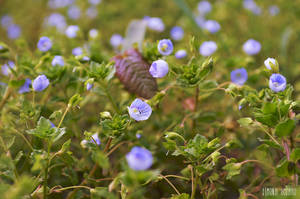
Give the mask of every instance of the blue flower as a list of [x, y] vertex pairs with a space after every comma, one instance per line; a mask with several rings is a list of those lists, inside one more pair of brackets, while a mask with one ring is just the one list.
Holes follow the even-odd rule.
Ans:
[[121, 35], [117, 34], [113, 34], [110, 39], [110, 44], [115, 48], [119, 47], [122, 43], [123, 41], [123, 37]]
[[199, 49], [200, 54], [203, 56], [209, 56], [213, 54], [217, 49], [217, 44], [213, 41], [206, 41], [202, 43]]
[[137, 133], [136, 136], [137, 139], [140, 139], [141, 138], [141, 134]]
[[204, 17], [202, 16], [196, 16], [195, 19], [196, 22], [199, 27], [203, 29], [205, 28], [205, 23], [206, 21]]
[[173, 51], [173, 45], [171, 41], [172, 40], [166, 39], [162, 39], [164, 40], [160, 40], [158, 44], [158, 50], [160, 53], [161, 54], [165, 56], [170, 55]]
[[211, 12], [211, 8], [212, 10], [210, 2], [206, 1], [200, 1], [198, 4], [198, 10], [201, 15], [204, 15], [210, 12]]
[[184, 35], [184, 30], [179, 26], [175, 26], [171, 29], [170, 34], [172, 39], [176, 41], [178, 41], [182, 39]]
[[98, 30], [94, 29], [91, 29], [89, 32], [89, 36], [94, 39], [98, 37]]
[[12, 70], [15, 66], [15, 65], [13, 61], [8, 61], [8, 63], [3, 65], [2, 64], [1, 70], [3, 75], [8, 76], [11, 72], [11, 68]]
[[92, 19], [97, 17], [98, 13], [98, 12], [97, 8], [93, 7], [89, 7], [86, 11], [86, 15], [90, 18]]
[[21, 29], [18, 25], [14, 24], [12, 24], [8, 26], [7, 30], [7, 34], [10, 39], [15, 39], [19, 38], [21, 33]]
[[25, 83], [20, 87], [18, 92], [21, 94], [28, 92], [30, 92], [30, 86], [32, 82], [31, 79], [27, 78], [25, 79]]
[[261, 13], [261, 9], [256, 3], [254, 0], [244, 0], [243, 4], [244, 8], [250, 11], [256, 15], [260, 15]]
[[272, 74], [269, 80], [269, 86], [272, 91], [276, 92], [280, 92], [284, 90], [285, 90], [286, 86], [286, 79], [283, 75], [274, 73], [275, 74]]
[[81, 12], [79, 8], [77, 6], [73, 5], [74, 6], [69, 7], [68, 11], [68, 15], [71, 19], [75, 19], [74, 20], [79, 18], [81, 14]]
[[87, 83], [86, 88], [88, 91], [93, 87], [93, 84], [89, 83]]
[[69, 26], [68, 26], [65, 32], [65, 33], [67, 36], [67, 37], [71, 38], [75, 38], [77, 35], [78, 30], [79, 32], [79, 27], [76, 25], [71, 25]]
[[97, 5], [101, 3], [103, 1], [101, 0], [89, 0], [89, 3], [93, 5]]
[[181, 59], [187, 56], [187, 54], [186, 50], [182, 49], [180, 50], [179, 50], [175, 53], [175, 57], [178, 59]]
[[77, 47], [72, 50], [72, 54], [75, 56], [79, 56], [83, 54], [83, 49], [81, 47]]
[[49, 83], [49, 81], [45, 75], [40, 75], [33, 81], [32, 86], [34, 90], [39, 92], [42, 91], [48, 87]]
[[52, 44], [51, 40], [47, 37], [41, 37], [37, 45], [37, 47], [38, 47], [40, 51], [45, 52], [51, 49], [52, 45]]
[[138, 98], [134, 100], [130, 106], [131, 107], [128, 107], [127, 106], [130, 117], [137, 121], [141, 121], [146, 120], [151, 116], [152, 110], [150, 106], [145, 102]]
[[75, 0], [50, 0], [48, 3], [49, 7], [53, 8], [54, 9], [58, 8], [62, 8], [72, 4], [74, 1]]
[[155, 31], [160, 32], [164, 31], [165, 27], [165, 26], [161, 18], [155, 17], [148, 17], [143, 19], [147, 21], [147, 27], [151, 30]]
[[153, 158], [151, 152], [148, 150], [144, 148], [140, 147], [133, 147], [130, 152], [126, 155], [126, 159], [130, 168], [137, 171], [144, 170], [146, 170], [151, 167], [153, 162]]
[[264, 61], [264, 65], [268, 68], [267, 69], [271, 70], [272, 69], [271, 64], [276, 65], [276, 60], [273, 58], [268, 58]]
[[150, 67], [149, 71], [151, 75], [155, 78], [161, 78], [165, 76], [166, 74], [167, 76], [168, 70], [168, 63], [166, 61], [162, 60], [157, 60], [153, 62]]
[[53, 67], [54, 66], [58, 66], [56, 65], [60, 66], [64, 66], [64, 58], [61, 56], [57, 56], [59, 55], [55, 56], [54, 57], [51, 63]]
[[46, 17], [46, 22], [48, 26], [55, 27], [58, 31], [63, 32], [66, 27], [66, 23], [65, 18], [64, 16], [58, 13], [55, 13], [51, 14], [47, 19]]
[[236, 84], [241, 86], [242, 85], [247, 81], [248, 77], [248, 76], [247, 72], [245, 68], [242, 68], [234, 70], [231, 72], [231, 81]]
[[96, 134], [93, 134], [91, 139], [89, 141], [85, 140], [82, 141], [82, 144], [85, 145], [88, 143], [91, 143], [99, 145], [101, 144], [100, 137], [99, 139], [98, 133], [94, 133]]
[[261, 44], [257, 41], [253, 39], [250, 39], [248, 40], [244, 43], [243, 48], [244, 52], [248, 54], [249, 55], [255, 55], [259, 53], [261, 49]]
[[213, 34], [219, 31], [220, 29], [220, 25], [217, 21], [213, 20], [207, 20], [204, 25], [204, 29], [205, 29], [211, 33]]
[[275, 16], [279, 14], [280, 10], [278, 6], [274, 5], [273, 5], [269, 7], [269, 12], [271, 16]]
[[12, 17], [8, 15], [3, 15], [5, 16], [2, 16], [1, 20], [1, 24], [3, 28], [7, 28], [11, 25], [13, 24], [13, 18]]
[[91, 61], [89, 60], [91, 59], [87, 56], [84, 56], [84, 58], [83, 56], [81, 60], [85, 62]]
[[53, 128], [56, 126], [50, 121], [49, 121], [52, 129]]

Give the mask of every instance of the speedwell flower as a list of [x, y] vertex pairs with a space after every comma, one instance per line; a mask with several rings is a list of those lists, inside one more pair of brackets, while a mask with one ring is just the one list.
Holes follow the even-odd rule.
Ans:
[[45, 52], [51, 49], [52, 45], [52, 44], [51, 40], [47, 37], [41, 37], [37, 45], [37, 47], [38, 47], [40, 51]]
[[187, 54], [186, 50], [182, 49], [180, 50], [179, 50], [175, 53], [175, 57], [178, 59], [181, 59], [187, 56]]
[[11, 72], [11, 68], [12, 70], [15, 66], [14, 62], [12, 61], [8, 61], [7, 64], [2, 65], [1, 70], [2, 74], [6, 76], [8, 76]]
[[231, 73], [231, 81], [236, 84], [238, 85], [242, 85], [247, 81], [248, 77], [247, 72], [245, 68], [241, 68], [239, 69], [233, 70]]
[[86, 88], [88, 91], [93, 87], [93, 84], [91, 83], [87, 83]]
[[15, 24], [12, 24], [8, 26], [7, 29], [7, 36], [11, 39], [15, 39], [19, 38], [21, 33], [21, 29], [20, 26], [19, 26]]
[[153, 162], [153, 158], [151, 152], [148, 150], [144, 148], [140, 147], [133, 147], [130, 152], [126, 155], [126, 159], [130, 168], [137, 171], [144, 170], [146, 170], [151, 167]]
[[200, 14], [204, 15], [210, 12], [211, 12], [211, 8], [212, 10], [210, 2], [206, 1], [200, 1], [198, 4], [198, 10]]
[[77, 47], [72, 50], [72, 54], [75, 56], [79, 56], [83, 54], [83, 49], [81, 47]]
[[176, 41], [178, 41], [182, 39], [184, 35], [184, 30], [179, 26], [175, 26], [171, 29], [170, 34], [172, 39]]
[[269, 86], [272, 91], [276, 92], [280, 92], [284, 90], [285, 90], [286, 86], [286, 79], [283, 75], [275, 73], [273, 74], [272, 74], [269, 80]]
[[213, 34], [219, 31], [220, 29], [220, 25], [217, 21], [213, 20], [207, 20], [204, 24], [204, 29], [205, 29], [211, 33]]
[[162, 60], [157, 60], [153, 62], [150, 67], [149, 71], [151, 75], [155, 78], [161, 78], [165, 76], [166, 74], [167, 76], [168, 70], [168, 63], [166, 61]]
[[213, 41], [206, 41], [202, 43], [199, 49], [200, 54], [203, 56], [209, 56], [213, 54], [217, 49], [217, 44]]
[[101, 144], [100, 137], [99, 139], [98, 133], [96, 133], [91, 136], [91, 140], [87, 141], [88, 140], [84, 140], [81, 142], [84, 146], [85, 145], [89, 142], [89, 143], [93, 143], [99, 145]]
[[123, 37], [119, 34], [113, 34], [110, 39], [110, 43], [112, 46], [112, 47], [116, 48], [120, 46], [121, 45], [123, 41]]
[[173, 51], [173, 45], [171, 41], [172, 40], [166, 39], [162, 39], [164, 40], [160, 40], [158, 44], [158, 50], [160, 53], [161, 54], [165, 56], [170, 55]]
[[147, 21], [147, 27], [152, 30], [159, 32], [160, 32], [164, 31], [165, 27], [165, 26], [161, 18], [155, 17], [146, 17], [143, 19]]
[[40, 75], [33, 81], [32, 86], [34, 90], [39, 92], [42, 91], [48, 87], [49, 83], [49, 82], [48, 78], [44, 75]]
[[145, 102], [138, 98], [134, 100], [130, 106], [131, 107], [128, 107], [127, 106], [130, 117], [137, 121], [141, 121], [146, 120], [151, 116], [152, 110], [150, 106]]
[[18, 92], [21, 94], [28, 92], [30, 92], [30, 86], [32, 82], [31, 79], [27, 78], [26, 77], [25, 83], [20, 87]]
[[268, 68], [267, 69], [271, 70], [272, 68], [270, 63], [273, 63], [271, 64], [276, 65], [276, 60], [273, 58], [268, 58], [264, 61], [264, 65]]
[[70, 18], [75, 20], [79, 18], [81, 14], [80, 8], [74, 5], [70, 7], [69, 7], [68, 11], [68, 15]]
[[60, 66], [64, 66], [64, 58], [61, 56], [55, 56], [52, 61], [52, 63], [51, 61], [52, 66], [58, 66], [56, 65]]
[[246, 41], [243, 46], [243, 50], [246, 54], [251, 55], [255, 55], [259, 53], [261, 49], [261, 44], [257, 41], [253, 39], [250, 39]]
[[76, 25], [71, 25], [69, 26], [68, 26], [65, 32], [65, 33], [67, 36], [67, 37], [71, 38], [75, 38], [77, 35], [78, 30], [79, 32], [79, 27]]

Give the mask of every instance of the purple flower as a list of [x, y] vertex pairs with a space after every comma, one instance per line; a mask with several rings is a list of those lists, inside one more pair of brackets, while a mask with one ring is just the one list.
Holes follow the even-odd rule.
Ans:
[[146, 18], [143, 19], [146, 20], [147, 22], [147, 27], [151, 30], [155, 31], [160, 32], [164, 31], [165, 27], [165, 26], [161, 18], [156, 17], [153, 17], [149, 18], [144, 19]]
[[54, 13], [50, 15], [46, 20], [47, 25], [52, 27], [56, 27], [56, 28], [58, 31], [63, 32], [66, 27], [66, 23], [65, 18], [64, 16], [58, 13]]
[[148, 150], [144, 148], [140, 147], [133, 147], [130, 152], [126, 155], [126, 159], [130, 168], [137, 171], [144, 170], [146, 170], [151, 167], [153, 162], [153, 158], [151, 152]]
[[75, 56], [79, 56], [83, 54], [83, 49], [81, 47], [77, 47], [72, 50], [72, 54]]
[[247, 81], [248, 77], [247, 72], [245, 68], [241, 68], [239, 69], [233, 70], [231, 73], [231, 81], [236, 84], [241, 86], [242, 85]]
[[276, 65], [276, 60], [273, 58], [268, 58], [264, 61], [264, 65], [268, 68], [267, 69], [271, 70], [272, 69], [271, 64]]
[[175, 26], [171, 29], [170, 34], [172, 39], [176, 41], [178, 41], [182, 39], [184, 35], [184, 33], [183, 29], [179, 26]]
[[198, 10], [201, 15], [204, 15], [210, 12], [211, 12], [211, 8], [212, 10], [210, 2], [206, 1], [200, 1], [198, 4]]
[[269, 7], [269, 12], [271, 16], [275, 16], [279, 14], [280, 10], [278, 6], [274, 5], [273, 5]]
[[51, 40], [47, 37], [41, 37], [37, 45], [37, 47], [38, 47], [40, 51], [45, 52], [51, 49], [52, 45], [52, 44]]
[[54, 66], [58, 66], [56, 65], [60, 66], [64, 66], [64, 58], [61, 56], [54, 56], [54, 57], [51, 63], [53, 67]]
[[82, 143], [84, 145], [88, 144], [86, 143], [91, 143], [99, 145], [101, 144], [100, 137], [99, 139], [98, 133], [94, 133], [96, 134], [93, 134], [91, 140], [87, 141], [88, 140], [83, 140]]
[[101, 0], [89, 0], [89, 3], [93, 5], [97, 5], [101, 3], [103, 1]]
[[44, 75], [40, 75], [33, 81], [32, 86], [34, 90], [39, 92], [44, 90], [45, 89], [49, 86], [49, 82], [48, 78]]
[[93, 29], [92, 28], [89, 32], [89, 36], [94, 39], [97, 38], [98, 34], [99, 34], [98, 31], [99, 30]]
[[20, 87], [18, 92], [21, 94], [25, 93], [30, 92], [30, 86], [32, 82], [32, 80], [28, 78], [26, 78], [25, 81], [25, 83]]
[[3, 65], [2, 64], [1, 70], [3, 75], [8, 76], [11, 72], [11, 68], [12, 70], [15, 66], [15, 65], [13, 61], [8, 61], [8, 63]]
[[195, 19], [196, 22], [199, 27], [203, 29], [205, 28], [205, 23], [206, 21], [204, 17], [202, 16], [196, 16]]
[[158, 50], [160, 53], [161, 54], [165, 56], [170, 55], [173, 51], [173, 45], [171, 41], [172, 40], [167, 39], [163, 39], [159, 41], [158, 46]]
[[168, 70], [168, 63], [166, 61], [162, 60], [157, 60], [153, 62], [150, 67], [149, 71], [151, 75], [155, 78], [161, 78], [165, 76], [166, 74], [167, 76]]
[[123, 37], [121, 35], [117, 34], [113, 34], [110, 39], [110, 44], [115, 48], [119, 47], [122, 43], [123, 41]]
[[137, 121], [141, 121], [146, 120], [151, 116], [152, 110], [150, 106], [145, 102], [138, 98], [134, 100], [130, 106], [131, 107], [128, 107], [127, 106], [130, 117]]
[[57, 8], [62, 8], [72, 4], [74, 1], [75, 0], [49, 0], [48, 4], [50, 8], [56, 9]]
[[93, 85], [94, 84], [88, 83], [87, 82], [86, 88], [89, 92], [90, 89], [92, 89]]
[[71, 38], [75, 38], [77, 35], [78, 30], [79, 32], [79, 27], [76, 25], [71, 25], [69, 26], [68, 26], [65, 32], [65, 33], [67, 36], [67, 37]]
[[274, 73], [275, 74], [272, 74], [269, 80], [269, 86], [272, 91], [276, 92], [280, 92], [284, 90], [285, 90], [286, 86], [286, 79], [283, 75]]
[[137, 133], [136, 136], [137, 139], [140, 139], [141, 138], [141, 134]]
[[1, 24], [3, 28], [7, 28], [11, 25], [13, 24], [13, 18], [12, 17], [8, 15], [3, 15], [5, 16], [2, 16], [1, 20]]
[[213, 34], [219, 31], [220, 29], [220, 25], [217, 21], [213, 20], [207, 20], [204, 25], [204, 29], [205, 29], [211, 33]]
[[244, 8], [250, 11], [256, 15], [260, 15], [261, 13], [261, 9], [256, 3], [254, 0], [244, 0], [243, 4]]
[[243, 50], [246, 54], [251, 55], [255, 55], [259, 53], [261, 49], [261, 44], [257, 41], [253, 39], [250, 39], [246, 41], [243, 46]]
[[21, 33], [21, 29], [18, 25], [14, 24], [12, 24], [8, 26], [7, 29], [7, 34], [10, 39], [15, 39], [19, 38]]
[[217, 49], [217, 44], [213, 41], [206, 41], [202, 43], [199, 49], [200, 54], [203, 56], [209, 56], [213, 54]]
[[179, 50], [175, 53], [175, 57], [178, 59], [181, 59], [187, 56], [187, 54], [186, 50], [182, 49], [180, 50]]
[[94, 7], [89, 7], [86, 11], [86, 15], [90, 18], [92, 19], [97, 17], [98, 13], [98, 10]]
[[72, 19], [76, 20], [77, 18], [78, 20], [81, 14], [81, 12], [79, 8], [80, 7], [78, 7], [74, 5], [70, 7], [69, 6], [68, 12], [68, 16]]

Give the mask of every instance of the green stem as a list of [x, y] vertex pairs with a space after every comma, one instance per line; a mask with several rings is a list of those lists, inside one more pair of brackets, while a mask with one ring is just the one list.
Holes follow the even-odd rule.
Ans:
[[70, 189], [76, 189], [80, 188], [92, 190], [90, 189], [93, 189], [87, 186], [69, 186], [71, 187], [66, 187], [58, 189], [53, 189], [52, 187], [51, 192], [54, 191], [58, 192]]
[[44, 185], [43, 188], [43, 199], [47, 199], [48, 193], [47, 187], [48, 185], [48, 170], [50, 163], [50, 153], [51, 145], [51, 141], [49, 141], [48, 146], [47, 154], [47, 158], [46, 162], [47, 161], [45, 169]]
[[64, 113], [63, 114], [63, 115], [57, 127], [58, 129], [60, 127], [66, 115], [70, 108], [70, 106], [68, 105]]

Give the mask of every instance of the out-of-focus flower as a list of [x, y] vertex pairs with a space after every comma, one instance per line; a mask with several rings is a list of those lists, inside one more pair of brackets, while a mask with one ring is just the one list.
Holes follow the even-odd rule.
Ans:
[[1, 70], [2, 74], [6, 76], [8, 76], [11, 72], [11, 68], [12, 70], [15, 66], [14, 62], [12, 61], [8, 61], [7, 64], [2, 65]]
[[172, 44], [171, 40], [167, 39], [163, 39], [159, 41], [158, 46], [158, 50], [160, 53], [161, 54], [165, 56], [170, 55], [173, 51], [173, 42]]
[[31, 79], [27, 78], [25, 79], [25, 83], [20, 87], [18, 92], [21, 94], [25, 93], [30, 92], [30, 86], [32, 82]]
[[81, 60], [86, 62], [90, 61], [90, 58], [87, 56], [83, 56]]
[[151, 167], [153, 162], [153, 158], [151, 152], [148, 150], [144, 148], [140, 147], [133, 147], [130, 152], [126, 155], [126, 159], [130, 168], [137, 171], [144, 170], [146, 170]]
[[247, 72], [245, 68], [242, 68], [234, 70], [231, 72], [231, 81], [236, 84], [241, 86], [242, 85], [247, 81], [248, 77], [248, 76]]
[[89, 92], [90, 89], [92, 89], [93, 85], [94, 84], [88, 83], [87, 82], [86, 88]]
[[72, 54], [75, 56], [79, 56], [83, 54], [83, 49], [81, 47], [77, 47], [72, 50]]
[[278, 6], [274, 5], [273, 5], [269, 7], [269, 12], [271, 16], [275, 16], [279, 14], [280, 10]]
[[41, 37], [37, 45], [37, 47], [38, 47], [40, 51], [45, 52], [51, 49], [52, 45], [52, 41], [47, 37], [43, 36], [45, 37]]
[[7, 29], [7, 36], [11, 39], [15, 39], [19, 38], [21, 33], [21, 29], [20, 26], [19, 26], [15, 24], [12, 24], [8, 26]]
[[178, 41], [182, 39], [184, 35], [184, 30], [179, 26], [175, 26], [171, 29], [170, 34], [172, 39]]
[[32, 86], [34, 90], [39, 92], [44, 90], [45, 89], [49, 86], [49, 82], [48, 78], [44, 75], [40, 75], [36, 78], [35, 79], [32, 84]]
[[137, 121], [141, 121], [146, 120], [150, 117], [152, 112], [152, 108], [145, 102], [138, 98], [134, 100], [130, 106], [131, 107], [128, 107], [127, 106], [130, 117]]
[[276, 92], [280, 92], [284, 90], [285, 90], [286, 86], [286, 79], [283, 75], [275, 73], [273, 74], [272, 74], [269, 80], [269, 86], [272, 91]]
[[103, 1], [101, 0], [89, 0], [89, 3], [93, 5], [97, 5], [101, 3]]
[[150, 67], [149, 71], [151, 75], [155, 78], [161, 78], [165, 76], [166, 74], [167, 76], [168, 70], [168, 63], [166, 61], [162, 60], [157, 60], [153, 62]]
[[75, 38], [77, 35], [78, 30], [79, 32], [79, 27], [76, 25], [72, 25], [68, 26], [65, 32], [67, 36], [67, 37], [71, 38]]
[[243, 50], [246, 54], [251, 55], [255, 55], [259, 53], [261, 49], [261, 44], [257, 41], [253, 39], [250, 39], [246, 41], [243, 46]]
[[67, 25], [66, 24], [65, 17], [62, 15], [58, 13], [54, 13], [52, 14], [48, 17], [46, 18], [46, 22], [48, 26], [55, 27], [58, 31], [63, 32], [65, 29]]
[[137, 139], [140, 139], [141, 138], [141, 134], [137, 133], [136, 136]]
[[175, 54], [175, 56], [177, 59], [181, 59], [187, 56], [187, 54], [186, 50], [182, 49], [178, 50]]
[[262, 11], [261, 10], [261, 9], [256, 3], [254, 0], [244, 0], [243, 4], [244, 8], [250, 11], [254, 14], [256, 15], [260, 15]]
[[97, 38], [99, 33], [98, 34], [98, 30], [94, 29], [91, 29], [89, 32], [89, 36], [94, 39]]
[[48, 4], [50, 8], [54, 9], [58, 8], [62, 8], [72, 4], [74, 1], [75, 0], [49, 0]]
[[11, 25], [13, 24], [13, 18], [12, 17], [8, 15], [5, 15], [1, 17], [1, 25], [3, 28], [7, 28]]
[[98, 14], [98, 10], [94, 7], [90, 7], [86, 10], [86, 14], [89, 18], [93, 19], [96, 18]]
[[64, 58], [61, 56], [54, 56], [54, 57], [51, 63], [53, 67], [54, 66], [58, 66], [56, 65], [60, 66], [64, 66]]
[[143, 19], [147, 21], [147, 25], [149, 29], [155, 31], [160, 32], [164, 31], [165, 27], [165, 26], [161, 18], [156, 17], [152, 17], [148, 18], [149, 17]]
[[110, 39], [110, 44], [115, 48], [119, 47], [122, 43], [123, 41], [123, 37], [121, 35], [117, 34], [113, 34]]
[[204, 17], [202, 16], [196, 16], [195, 19], [196, 22], [199, 27], [203, 29], [205, 28], [205, 23], [206, 21]]
[[98, 133], [96, 133], [92, 135], [90, 140], [88, 141], [89, 140], [84, 140], [80, 143], [83, 145], [86, 145], [87, 143], [91, 143], [99, 145], [101, 144], [100, 137], [99, 139]]
[[81, 12], [80, 8], [75, 5], [74, 5], [70, 7], [69, 7], [68, 11], [68, 15], [70, 18], [75, 20], [80, 18]]
[[273, 63], [271, 64], [276, 65], [276, 60], [273, 58], [268, 58], [264, 61], [264, 65], [268, 68], [267, 69], [271, 70], [272, 68], [270, 63]]
[[211, 8], [212, 10], [210, 2], [206, 1], [201, 1], [198, 3], [198, 7], [197, 7], [199, 12], [201, 15], [205, 15], [210, 12], [211, 12]]
[[203, 56], [209, 56], [213, 54], [217, 49], [217, 44], [213, 41], [206, 41], [202, 43], [199, 49], [200, 54]]
[[204, 29], [205, 29], [211, 33], [215, 33], [219, 31], [220, 29], [220, 25], [217, 21], [213, 20], [207, 20], [204, 25]]

